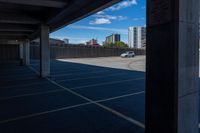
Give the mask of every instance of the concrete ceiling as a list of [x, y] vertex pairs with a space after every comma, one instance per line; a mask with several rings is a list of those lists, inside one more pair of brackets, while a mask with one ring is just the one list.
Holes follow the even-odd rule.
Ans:
[[39, 28], [41, 24], [47, 24], [50, 28], [50, 32], [52, 32], [70, 24], [83, 18], [96, 12], [114, 4], [122, 0], [0, 0], [0, 40], [4, 39], [5, 40], [14, 40], [33, 39], [39, 36]]

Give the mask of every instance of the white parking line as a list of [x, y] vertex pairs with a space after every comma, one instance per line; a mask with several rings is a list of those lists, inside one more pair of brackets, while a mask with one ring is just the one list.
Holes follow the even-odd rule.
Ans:
[[[38, 95], [44, 94], [53, 93], [61, 91], [64, 91], [59, 89], [55, 90], [53, 90], [42, 92], [34, 93], [30, 93], [19, 95], [12, 96], [8, 97], [3, 97], [1, 98], [0, 96], [0, 101], [3, 100], [7, 100], [17, 98], [29, 96]], [[69, 89], [73, 90], [77, 89], [81, 89], [89, 87], [93, 87], [105, 85], [109, 85], [113, 84], [126, 82], [131, 81], [145, 79], [143, 78], [140, 78], [136, 79], [130, 79], [126, 80], [116, 81], [105, 83], [94, 84], [90, 85], [82, 86], [71, 88]], [[28, 84], [30, 85], [26, 85], [26, 86], [30, 86], [31, 84]], [[33, 85], [34, 85], [36, 84], [32, 84]], [[21, 85], [20, 87], [22, 87]], [[9, 88], [11, 88], [10, 86]]]
[[0, 88], [2, 89], [15, 88], [15, 87], [19, 88], [20, 87], [26, 87], [30, 86], [35, 85], [45, 84], [49, 82], [39, 82], [38, 84], [38, 82], [27, 84], [23, 82], [23, 84], [18, 85], [14, 85], [3, 87]]
[[33, 76], [35, 74], [33, 73], [28, 72], [26, 73], [13, 74], [15, 75], [11, 74], [9, 74], [1, 75], [0, 78], [11, 78], [15, 77], [19, 78], [22, 77], [26, 77]]
[[[105, 83], [94, 84], [90, 85], [82, 86], [72, 88], [70, 88], [74, 90], [75, 89], [80, 89], [90, 87], [100, 86], [104, 85], [108, 85], [117, 83], [121, 83], [131, 81], [145, 79], [143, 78], [139, 78], [135, 79], [131, 79], [118, 81], [109, 82]], [[33, 93], [25, 94], [12, 96], [8, 97], [4, 97], [0, 98], [0, 102], [2, 100], [7, 100], [17, 98], [29, 96], [38, 95], [52, 93], [60, 91], [63, 91], [61, 90], [53, 90], [44, 92]], [[4, 88], [20, 87], [30, 86], [32, 85], [43, 84], [41, 83], [31, 83], [33, 84], [28, 84], [16, 86], [12, 86], [6, 87]], [[37, 72], [38, 75], [40, 73], [38, 72], [34, 69], [31, 67], [30, 66], [31, 70], [34, 70], [32, 71]]]
[[52, 93], [66, 91], [62, 89], [56, 89], [58, 90], [53, 90], [42, 92], [32, 93], [26, 94], [18, 95], [7, 97], [0, 97], [0, 101], [5, 100], [10, 100], [11, 99], [24, 97], [38, 95]]
[[93, 76], [85, 78], [73, 78], [75, 79], [71, 78], [73, 79], [68, 79], [56, 81], [59, 83], [67, 81], [81, 80], [89, 79], [98, 78], [103, 78], [112, 76], [121, 75], [125, 75], [125, 73], [116, 73], [116, 74], [102, 75], [97, 76]]
[[59, 75], [60, 73], [64, 74], [62, 73], [73, 73], [78, 72], [82, 72], [84, 71], [80, 69], [77, 69], [73, 70], [69, 70], [71, 71], [63, 70], [53, 70], [57, 72], [53, 74], [55, 75]]
[[[50, 80], [52, 79], [47, 78], [47, 80], [48, 80], [52, 83], [56, 85], [61, 88], [62, 88], [67, 91], [71, 93], [72, 94], [73, 94], [85, 100], [98, 106], [105, 110], [107, 110], [107, 111], [116, 115], [119, 117], [120, 117], [138, 126], [138, 127], [145, 128], [145, 125], [142, 123], [136, 120], [121, 113], [115, 110], [103, 105], [92, 100], [78, 93], [74, 92], [74, 91], [67, 88], [59, 84], [54, 81]], [[34, 69], [33, 67], [32, 69]]]
[[40, 75], [40, 73], [35, 69], [31, 66], [29, 66], [30, 69], [34, 71], [37, 75]]
[[0, 121], [0, 124], [2, 124], [15, 121], [29, 118], [38, 116], [47, 114], [56, 112], [65, 110], [70, 109], [77, 107], [84, 106], [85, 105], [92, 104], [88, 102], [86, 103], [81, 104], [65, 107], [53, 110], [43, 112], [37, 113], [32, 114], [18, 117], [5, 120]]
[[76, 75], [85, 74], [89, 74], [94, 73], [95, 74], [107, 72], [110, 70], [104, 70], [102, 71], [101, 69], [101, 71], [87, 72], [71, 73], [64, 74], [60, 74], [52, 75], [52, 77], [60, 77], [72, 75]]
[[78, 93], [74, 92], [74, 91], [67, 88], [63, 86], [62, 86], [54, 81], [51, 80], [47, 78], [50, 82], [60, 87], [61, 88], [62, 88], [67, 91], [83, 99], [96, 105], [104, 109], [104, 110], [108, 110], [107, 111], [116, 115], [119, 117], [120, 117], [138, 126], [142, 128], [145, 128], [145, 125], [142, 123], [136, 120], [121, 113], [117, 111], [106, 106], [96, 102]]
[[123, 95], [110, 98], [99, 100], [94, 102], [99, 102], [97, 103], [101, 102], [104, 102], [113, 100], [123, 98], [132, 96], [142, 94], [146, 93], [144, 92], [146, 91], [141, 91], [139, 92], [128, 94]]
[[11, 82], [16, 81], [14, 82], [18, 81], [31, 80], [39, 79], [36, 77], [27, 77], [24, 79], [17, 79], [9, 80], [11, 79], [7, 80], [6, 78], [5, 82]]
[[[74, 108], [75, 108], [88, 105], [91, 104], [93, 104], [93, 102], [87, 102], [85, 103], [80, 104], [64, 107], [60, 108], [47, 111], [36, 113], [35, 113], [28, 115], [18, 117], [5, 120], [0, 121], [0, 124], [2, 124], [15, 121], [29, 118], [43, 115], [57, 112], [67, 110]], [[133, 93], [131, 94], [123, 95], [119, 96], [106, 99], [99, 100], [95, 101], [94, 102], [99, 103], [97, 102], [102, 102], [114, 100], [118, 99], [132, 96], [146, 93], [143, 91], [140, 92]], [[64, 91], [66, 91], [65, 89]]]
[[76, 87], [71, 88], [72, 90], [85, 88], [92, 87], [100, 86], [105, 85], [109, 85], [118, 83], [122, 83], [132, 81], [138, 80], [142, 80], [145, 78], [138, 78], [134, 79], [129, 79], [125, 80], [115, 81], [110, 82], [102, 83], [95, 84], [82, 86]]

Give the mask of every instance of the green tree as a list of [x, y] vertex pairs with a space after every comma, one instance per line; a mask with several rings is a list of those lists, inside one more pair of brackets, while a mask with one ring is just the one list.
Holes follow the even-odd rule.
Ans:
[[128, 45], [121, 41], [119, 41], [115, 43], [107, 43], [103, 44], [103, 47], [108, 48], [128, 48]]
[[103, 47], [108, 48], [110, 48], [114, 46], [114, 44], [112, 43], [105, 43], [104, 42]]
[[119, 41], [115, 43], [115, 47], [120, 48], [128, 48], [128, 45], [121, 41]]

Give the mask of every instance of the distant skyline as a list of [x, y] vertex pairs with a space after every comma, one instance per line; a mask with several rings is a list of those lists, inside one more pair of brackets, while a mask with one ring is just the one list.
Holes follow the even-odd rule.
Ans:
[[145, 26], [146, 24], [146, 0], [123, 0], [123, 1], [105, 9], [104, 10], [85, 18], [77, 22], [67, 26], [55, 32], [50, 34], [50, 38], [51, 37], [59, 39], [63, 39], [65, 38], [69, 39], [70, 43], [85, 43], [85, 42], [90, 40], [93, 38], [98, 40], [98, 43], [102, 44], [103, 40], [104, 42], [107, 35], [108, 36], [114, 33], [117, 33], [121, 35], [121, 40], [125, 42], [126, 43], [128, 43], [128, 27], [133, 26]]

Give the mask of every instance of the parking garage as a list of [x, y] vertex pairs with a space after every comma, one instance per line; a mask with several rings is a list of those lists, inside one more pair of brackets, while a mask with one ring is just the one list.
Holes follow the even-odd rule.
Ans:
[[[199, 62], [198, 39], [198, 23], [199, 18], [197, 14], [199, 6], [198, 0], [187, 1], [183, 0], [174, 1], [170, 0], [157, 1], [153, 0], [147, 0], [147, 44], [146, 73], [137, 71], [121, 70], [113, 68], [102, 67], [55, 60], [50, 60], [49, 33], [59, 29], [98, 11], [110, 6], [120, 0], [83, 1], [79, 0], [70, 1], [54, 0], [37, 0], [33, 1], [9, 0], [0, 0], [0, 8], [1, 14], [0, 18], [1, 60], [1, 90], [0, 132], [75, 132], [79, 133], [84, 132], [106, 132], [165, 133], [198, 133], [199, 96], [198, 81]], [[30, 60], [30, 40], [40, 37], [40, 60]], [[115, 82], [108, 82], [108, 79], [116, 79]]]

